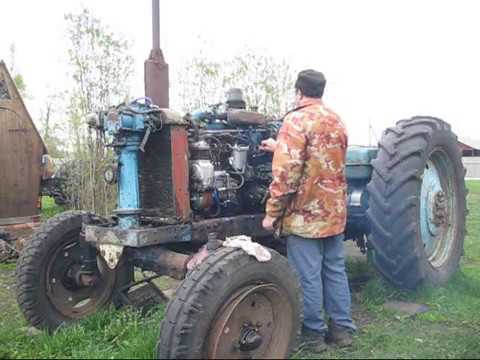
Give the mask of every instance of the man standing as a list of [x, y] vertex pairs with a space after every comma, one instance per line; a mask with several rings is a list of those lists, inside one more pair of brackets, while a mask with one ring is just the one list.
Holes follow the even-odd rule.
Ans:
[[[351, 317], [351, 299], [345, 268], [343, 249], [343, 234], [346, 222], [346, 196], [345, 161], [348, 140], [346, 129], [338, 116], [323, 105], [322, 98], [326, 82], [324, 75], [314, 70], [306, 70], [299, 73], [295, 86], [297, 107], [287, 114], [278, 135], [277, 140], [269, 139], [262, 143], [262, 149], [274, 152], [272, 167], [273, 180], [270, 186], [270, 196], [266, 208], [266, 216], [263, 222], [265, 228], [271, 230], [275, 227], [287, 238], [287, 247], [288, 259], [299, 275], [304, 295], [304, 321], [303, 334], [306, 341], [319, 353], [326, 349], [325, 338], [341, 346], [346, 346], [352, 343], [352, 332], [356, 330]], [[324, 310], [330, 320], [328, 328], [324, 318]]]

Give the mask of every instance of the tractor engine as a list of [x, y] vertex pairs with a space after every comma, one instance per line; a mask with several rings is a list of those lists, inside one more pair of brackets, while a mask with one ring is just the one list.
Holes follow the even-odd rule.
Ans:
[[129, 228], [144, 225], [176, 224], [215, 218], [246, 214], [262, 213], [268, 193], [268, 188], [272, 178], [271, 170], [272, 154], [259, 149], [261, 142], [269, 138], [275, 138], [282, 124], [255, 111], [247, 111], [243, 101], [230, 101], [212, 106], [209, 111], [196, 112], [182, 116], [167, 109], [159, 109], [146, 99], [122, 105], [99, 116], [93, 125], [113, 137], [112, 146], [118, 154], [118, 166], [107, 171], [105, 178], [118, 183], [118, 207], [115, 211], [120, 227]]
[[[255, 124], [232, 125], [226, 121], [215, 119], [213, 123], [209, 123], [205, 128], [197, 129], [190, 134], [189, 139], [190, 198], [194, 215], [200, 217], [213, 217], [245, 213], [255, 210], [260, 211], [264, 205], [268, 192], [268, 187], [271, 180], [271, 167], [272, 155], [258, 149], [261, 141], [270, 137], [275, 137], [279, 127], [278, 123], [272, 123], [263, 125]], [[198, 117], [192, 121], [201, 121], [206, 118]], [[242, 116], [238, 112], [237, 116]]]

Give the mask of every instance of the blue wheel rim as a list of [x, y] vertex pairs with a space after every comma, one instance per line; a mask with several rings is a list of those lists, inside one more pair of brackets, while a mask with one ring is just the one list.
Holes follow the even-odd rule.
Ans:
[[420, 228], [422, 240], [426, 257], [433, 267], [438, 268], [445, 264], [448, 259], [451, 252], [454, 241], [456, 223], [455, 222], [456, 203], [457, 195], [454, 181], [455, 175], [451, 162], [447, 154], [442, 149], [436, 149], [431, 154], [424, 170], [421, 187], [420, 196]]

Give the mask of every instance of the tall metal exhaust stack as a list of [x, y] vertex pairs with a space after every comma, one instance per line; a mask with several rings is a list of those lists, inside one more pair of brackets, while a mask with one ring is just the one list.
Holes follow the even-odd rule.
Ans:
[[160, 11], [159, 0], [152, 0], [152, 49], [149, 57], [145, 62], [145, 95], [152, 99], [153, 103], [163, 108], [169, 108], [169, 72], [168, 65], [165, 61], [160, 45]]

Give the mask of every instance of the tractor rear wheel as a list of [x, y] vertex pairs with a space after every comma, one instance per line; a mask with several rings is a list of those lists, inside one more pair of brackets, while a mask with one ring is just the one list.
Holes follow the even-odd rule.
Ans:
[[95, 312], [100, 308], [110, 303], [114, 289], [119, 287], [130, 281], [133, 275], [133, 269], [126, 264], [119, 264], [115, 270], [109, 269], [102, 257], [97, 254], [96, 269], [95, 274], [82, 273], [82, 266], [86, 257], [85, 250], [80, 243], [80, 236], [83, 218], [88, 213], [77, 211], [70, 211], [58, 215], [45, 222], [26, 244], [17, 262], [16, 277], [17, 301], [27, 321], [32, 325], [38, 328], [53, 331], [62, 324], [81, 319]]
[[224, 248], [215, 252], [188, 275], [167, 307], [166, 314], [161, 326], [160, 339], [157, 345], [157, 358], [166, 358], [286, 358], [293, 350], [301, 330], [303, 314], [302, 292], [296, 275], [284, 257], [272, 250], [272, 260], [261, 263], [241, 250]]
[[392, 284], [401, 288], [413, 289], [421, 285], [439, 286], [446, 283], [458, 268], [463, 249], [466, 215], [466, 191], [464, 177], [465, 173], [456, 136], [452, 133], [450, 125], [439, 119], [430, 117], [415, 117], [397, 123], [396, 127], [387, 129], [381, 139], [377, 158], [372, 162], [373, 172], [372, 178], [367, 188], [370, 202], [367, 214], [371, 227], [367, 245], [373, 250], [371, 259], [379, 272]]

